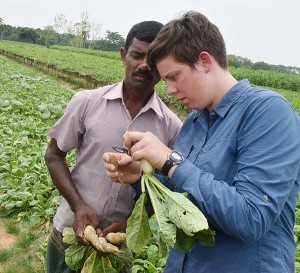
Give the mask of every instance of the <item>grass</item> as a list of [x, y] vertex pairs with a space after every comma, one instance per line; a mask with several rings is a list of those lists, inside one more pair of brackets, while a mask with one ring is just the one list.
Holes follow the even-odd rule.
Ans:
[[45, 248], [42, 247], [47, 240], [49, 232], [44, 225], [33, 229], [23, 222], [16, 222], [14, 218], [0, 218], [0, 235], [6, 238], [6, 243], [0, 245], [0, 273], [45, 273], [44, 264], [44, 260]]

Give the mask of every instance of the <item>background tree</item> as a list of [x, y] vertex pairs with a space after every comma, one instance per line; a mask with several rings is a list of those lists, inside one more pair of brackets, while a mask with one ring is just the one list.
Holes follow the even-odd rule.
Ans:
[[43, 30], [39, 32], [39, 44], [46, 45], [44, 46], [49, 46], [57, 44], [59, 44], [59, 35], [55, 30], [53, 26], [46, 26]]
[[100, 39], [100, 35], [102, 30], [102, 24], [96, 24], [92, 22], [91, 25], [91, 29], [90, 34], [91, 38], [90, 40], [89, 47], [90, 49], [95, 41]]
[[88, 15], [86, 12], [81, 14], [81, 21], [77, 23], [74, 24], [74, 27], [76, 34], [79, 38], [80, 43], [79, 46], [85, 48], [86, 46], [87, 39], [90, 37], [91, 25], [91, 24], [88, 19]]
[[29, 43], [37, 44], [38, 39], [38, 35], [36, 31], [34, 29], [25, 27], [21, 29], [19, 36], [19, 41]]
[[271, 70], [271, 69], [270, 65], [262, 61], [258, 62], [257, 62], [253, 64], [252, 69], [257, 70]]
[[6, 26], [4, 23], [2, 18], [0, 16], [0, 35], [1, 33], [0, 38], [2, 41], [3, 37], [3, 36]]
[[69, 41], [71, 46], [73, 46], [73, 44], [72, 39], [73, 39], [75, 35], [74, 26], [72, 22], [69, 22], [63, 14], [60, 14], [54, 18], [54, 29], [58, 32], [65, 34]]
[[238, 67], [251, 68], [253, 64], [250, 59], [245, 58], [243, 57], [230, 54], [228, 56], [228, 62], [229, 66], [234, 67]]

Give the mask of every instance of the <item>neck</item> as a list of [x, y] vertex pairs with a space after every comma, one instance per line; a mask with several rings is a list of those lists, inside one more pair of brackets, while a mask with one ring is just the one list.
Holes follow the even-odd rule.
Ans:
[[208, 108], [208, 111], [212, 111], [219, 103], [225, 95], [232, 87], [238, 83], [238, 82], [231, 74], [228, 70], [220, 69], [217, 76], [214, 76], [214, 89], [213, 91], [215, 95], [212, 105]]
[[154, 91], [153, 87], [152, 90], [148, 89], [136, 89], [131, 87], [131, 88], [128, 87], [124, 81], [123, 88], [123, 99], [126, 106], [126, 107], [130, 113], [132, 118], [134, 118], [147, 103], [151, 97]]

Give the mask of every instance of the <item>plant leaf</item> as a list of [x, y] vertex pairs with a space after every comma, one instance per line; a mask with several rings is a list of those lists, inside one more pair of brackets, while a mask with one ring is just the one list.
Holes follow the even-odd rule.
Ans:
[[193, 236], [189, 236], [182, 231], [181, 229], [177, 229], [177, 231], [176, 242], [174, 247], [178, 250], [182, 252], [187, 253], [191, 251], [194, 246], [195, 241], [195, 237]]
[[75, 244], [76, 240], [75, 232], [74, 231], [72, 227], [65, 227], [63, 231], [63, 241], [65, 244], [69, 244], [70, 245]]
[[92, 248], [84, 245], [74, 244], [67, 248], [65, 252], [65, 261], [66, 263], [71, 269], [76, 271], [82, 268], [83, 268], [86, 258], [90, 255], [93, 250], [95, 252]]
[[149, 180], [152, 182], [163, 195], [168, 209], [168, 217], [178, 228], [183, 230], [183, 232], [190, 236], [192, 236], [199, 231], [204, 229], [208, 229], [208, 224], [207, 220], [198, 207], [193, 204], [183, 193], [173, 192], [160, 183], [158, 179], [152, 175], [147, 175]]
[[215, 231], [211, 230], [212, 229], [208, 229], [206, 230], [202, 230], [196, 233], [195, 236], [197, 240], [198, 238], [199, 243], [204, 246], [214, 246], [215, 244]]
[[174, 246], [176, 239], [176, 227], [168, 218], [168, 208], [164, 201], [161, 197], [159, 191], [158, 193], [157, 189], [146, 177], [145, 180], [148, 191], [155, 214], [156, 220], [157, 218], [158, 229], [161, 240], [167, 244], [168, 245], [172, 247]]
[[109, 265], [106, 262], [104, 257], [100, 256], [98, 256], [96, 251], [94, 250], [91, 255], [87, 258], [81, 271], [81, 273], [117, 273], [117, 271]]
[[131, 215], [128, 220], [127, 224], [126, 233], [126, 238], [128, 246], [132, 250], [137, 253], [141, 252], [144, 246], [146, 246], [149, 241], [151, 236], [151, 232], [148, 220], [148, 215], [145, 206], [146, 198], [146, 194], [143, 192], [140, 197], [137, 201]]

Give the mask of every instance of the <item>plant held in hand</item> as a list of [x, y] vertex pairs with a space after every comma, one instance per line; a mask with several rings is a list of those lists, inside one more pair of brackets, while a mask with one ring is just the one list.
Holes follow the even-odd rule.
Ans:
[[126, 234], [128, 247], [138, 254], [148, 242], [151, 234], [148, 222], [148, 215], [146, 211], [145, 205], [147, 197], [146, 194], [146, 188], [150, 198], [158, 225], [158, 231], [162, 241], [170, 247], [174, 247], [183, 252], [189, 252], [193, 247], [196, 239], [203, 245], [210, 246], [214, 244], [214, 232], [209, 229], [208, 223], [205, 217], [199, 209], [188, 199], [186, 195], [177, 192], [173, 192], [160, 183], [160, 182], [152, 173], [152, 165], [144, 158], [141, 162], [141, 167], [143, 171], [143, 175], [141, 181], [142, 193], [136, 204], [127, 224]]

